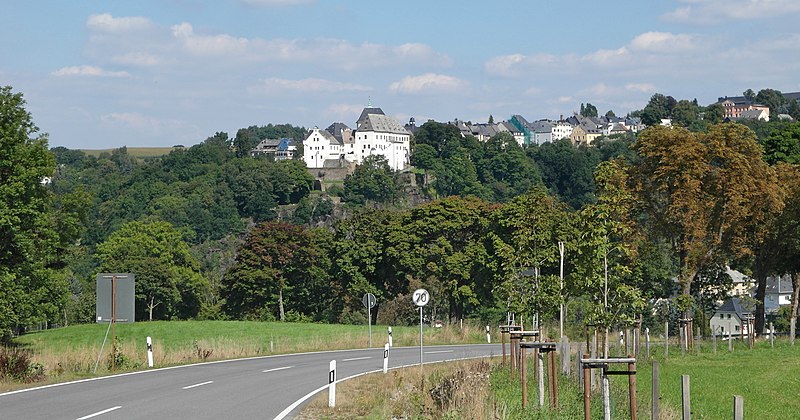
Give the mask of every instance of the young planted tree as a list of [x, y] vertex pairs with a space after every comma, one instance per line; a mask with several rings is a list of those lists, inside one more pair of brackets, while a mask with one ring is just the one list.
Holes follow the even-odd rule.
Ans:
[[631, 215], [634, 208], [632, 195], [628, 189], [627, 174], [621, 160], [611, 160], [599, 165], [595, 174], [595, 181], [598, 187], [598, 202], [584, 207], [579, 213], [574, 244], [576, 251], [575, 260], [574, 287], [590, 299], [593, 304], [590, 321], [601, 328], [604, 333], [603, 355], [608, 356], [608, 330], [616, 324], [628, 324], [644, 309], [644, 302], [639, 289], [623, 282], [624, 278], [631, 272], [631, 260], [634, 254], [633, 225]]
[[566, 238], [569, 220], [566, 205], [546, 192], [544, 187], [533, 189], [525, 195], [518, 196], [505, 205], [495, 214], [496, 234], [494, 245], [501, 270], [500, 284], [495, 287], [500, 299], [506, 302], [508, 309], [523, 316], [544, 316], [553, 315], [564, 299], [558, 276], [552, 275], [542, 276], [542, 268], [548, 269], [550, 273], [556, 273], [559, 259], [558, 243]]

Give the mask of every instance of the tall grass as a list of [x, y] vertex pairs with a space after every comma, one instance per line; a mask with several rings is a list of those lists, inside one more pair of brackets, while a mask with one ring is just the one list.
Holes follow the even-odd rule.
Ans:
[[443, 419], [473, 419], [494, 418], [494, 407], [489, 399], [488, 378], [494, 364], [487, 359], [428, 365], [423, 369], [416, 367], [393, 370], [386, 374], [379, 373], [356, 378], [337, 385], [336, 408], [327, 408], [327, 393], [323, 392], [310, 402], [295, 419], [350, 419], [354, 418], [375, 419], [416, 419], [420, 418]]
[[[116, 367], [116, 371], [143, 369], [147, 365], [146, 336], [152, 337], [155, 367], [159, 367], [196, 362], [256, 356], [369, 347], [368, 327], [359, 325], [233, 321], [156, 321], [115, 325], [115, 334], [118, 340], [118, 351], [126, 362]], [[93, 376], [96, 363], [99, 375], [111, 373], [106, 362], [111, 350], [111, 337], [100, 352], [109, 324], [85, 324], [27, 334], [15, 339], [15, 344], [30, 351], [34, 362], [43, 365], [47, 381], [51, 382]], [[455, 325], [442, 328], [424, 328], [424, 344], [453, 344], [485, 341], [485, 335], [480, 328], [465, 325], [463, 329]], [[394, 346], [407, 346], [418, 345], [419, 327], [394, 327], [392, 336]], [[382, 347], [388, 338], [386, 326], [372, 326], [372, 347]], [[0, 388], [7, 390], [23, 386], [2, 380]]]

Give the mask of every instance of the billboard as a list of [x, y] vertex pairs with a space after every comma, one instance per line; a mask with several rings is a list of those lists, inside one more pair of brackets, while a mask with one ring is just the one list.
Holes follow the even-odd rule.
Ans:
[[111, 321], [112, 315], [112, 282], [114, 283], [113, 292], [116, 298], [115, 308], [116, 316], [115, 322], [134, 322], [135, 314], [135, 275], [131, 273], [99, 273], [96, 277], [96, 323], [107, 323]]

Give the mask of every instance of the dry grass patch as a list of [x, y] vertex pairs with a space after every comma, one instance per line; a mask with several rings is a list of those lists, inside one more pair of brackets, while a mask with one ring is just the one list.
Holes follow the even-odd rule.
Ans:
[[328, 408], [327, 390], [316, 396], [296, 418], [301, 419], [350, 419], [355, 418], [378, 419], [467, 419], [492, 418], [491, 409], [488, 403], [488, 384], [492, 363], [487, 359], [482, 359], [427, 365], [422, 369], [414, 367], [393, 370], [386, 374], [379, 373], [367, 375], [346, 381], [337, 385], [336, 408]]

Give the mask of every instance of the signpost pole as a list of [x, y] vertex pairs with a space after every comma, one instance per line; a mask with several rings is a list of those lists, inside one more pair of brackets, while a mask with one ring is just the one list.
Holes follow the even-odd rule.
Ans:
[[116, 348], [115, 335], [116, 313], [116, 276], [112, 276], [111, 279], [112, 296], [111, 309], [111, 350], [112, 348], [111, 361], [112, 371], [115, 370]]
[[420, 315], [420, 367], [422, 367], [423, 361], [423, 307], [427, 304], [430, 299], [430, 295], [428, 294], [427, 290], [423, 289], [418, 289], [413, 292], [412, 299], [413, 303], [419, 307]]
[[421, 305], [419, 308], [420, 314], [420, 366], [422, 366], [423, 362], [423, 331], [422, 327], [423, 323], [423, 318], [422, 313], [423, 309]]
[[368, 342], [368, 346], [370, 349], [372, 344], [371, 337], [372, 337], [371, 332], [371, 306], [368, 305], [368, 331], [369, 337]]

